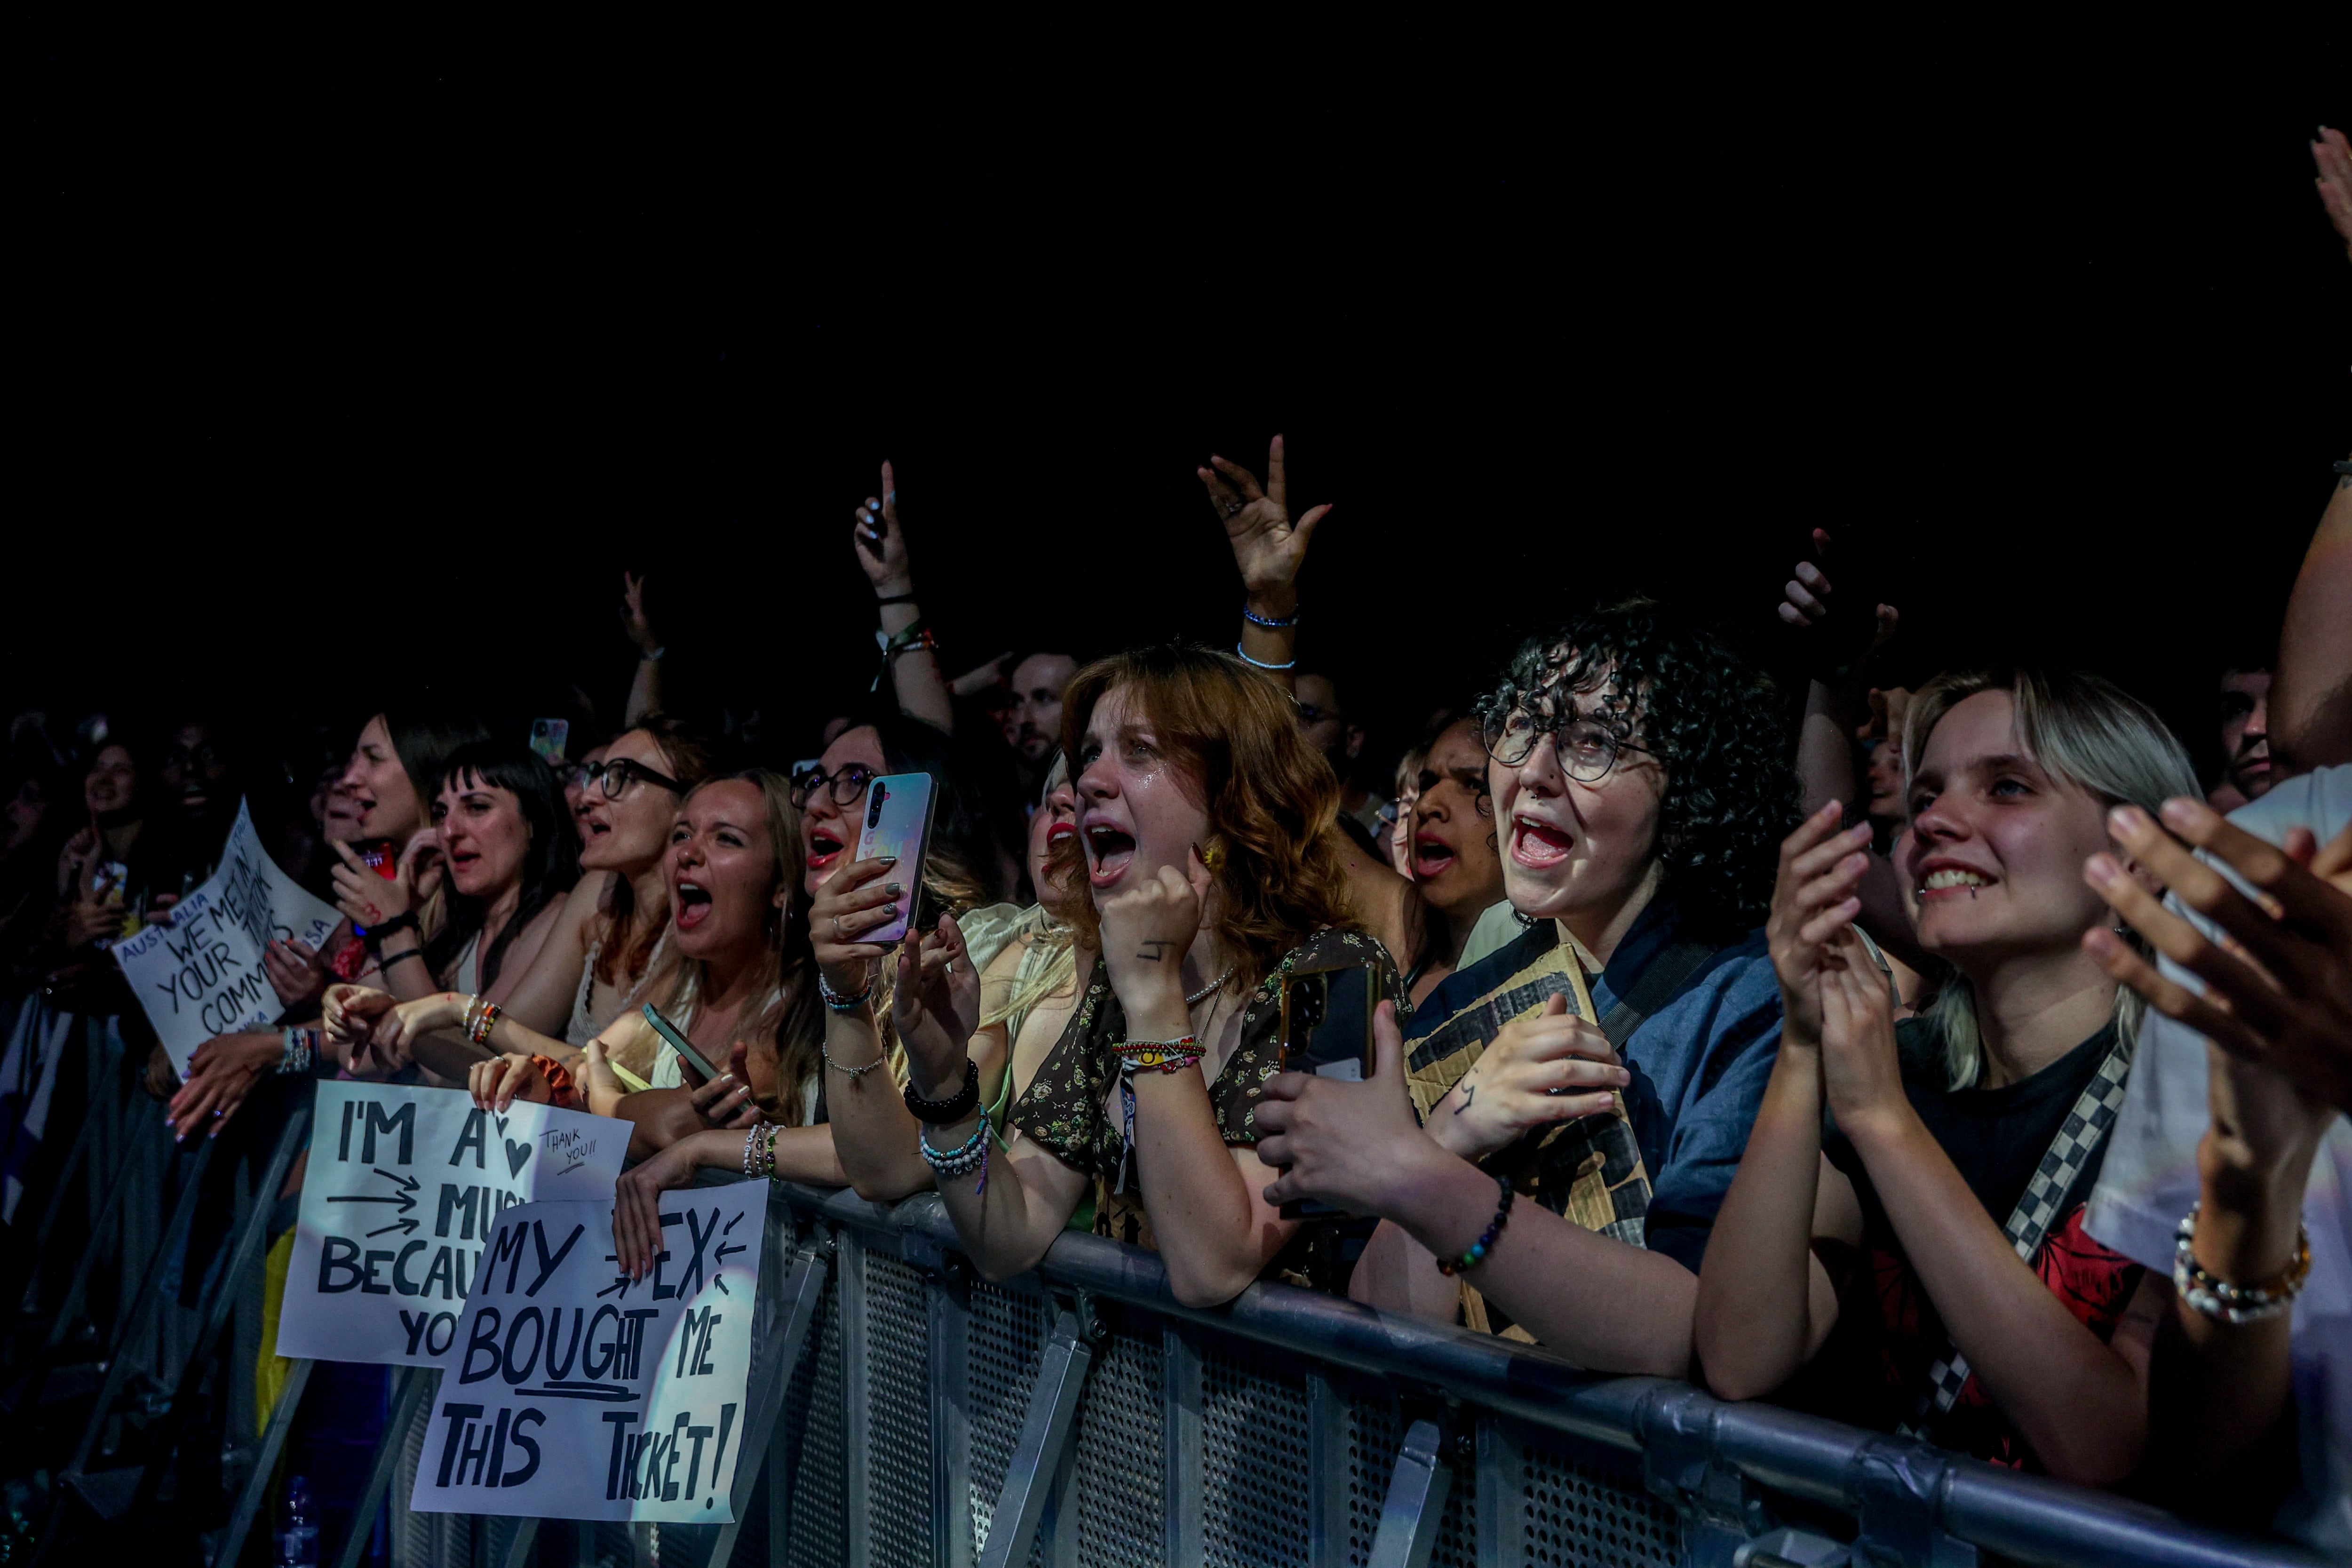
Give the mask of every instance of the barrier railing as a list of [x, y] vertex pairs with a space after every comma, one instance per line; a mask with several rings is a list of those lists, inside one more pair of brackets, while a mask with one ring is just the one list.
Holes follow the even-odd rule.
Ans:
[[[410, 1514], [405, 1507], [439, 1378], [425, 1368], [395, 1374], [393, 1420], [375, 1459], [375, 1496], [391, 1501], [394, 1565], [617, 1568], [775, 1564], [824, 1568], [1130, 1568], [1139, 1565], [1607, 1564], [1613, 1568], [1833, 1568], [1843, 1563], [2295, 1564], [2317, 1561], [2291, 1548], [2195, 1528], [2152, 1508], [1766, 1405], [1722, 1404], [1686, 1384], [1587, 1375], [1538, 1350], [1267, 1283], [1211, 1310], [1179, 1304], [1155, 1255], [1090, 1236], [1065, 1235], [1035, 1271], [999, 1285], [977, 1277], [935, 1196], [879, 1207], [844, 1193], [780, 1184], [769, 1205], [744, 1452], [730, 1526], [630, 1526]], [[247, 1152], [222, 1267], [193, 1311], [162, 1300], [156, 1266], [182, 1243], [205, 1151], [173, 1154], [152, 1106], [109, 1097], [121, 1050], [101, 1026], [87, 1034], [89, 1126], [57, 1181], [83, 1188], [98, 1227], [78, 1239], [73, 1280], [120, 1280], [118, 1296], [95, 1311], [78, 1283], [45, 1342], [45, 1356], [82, 1314], [112, 1351], [71, 1470], [81, 1471], [135, 1373], [154, 1390], [144, 1459], [115, 1483], [128, 1503], [152, 1502], [208, 1363], [249, 1387], [268, 1196], [300, 1142], [307, 1107]], [[206, 1542], [215, 1565], [257, 1561], [271, 1479], [309, 1365], [301, 1363], [265, 1431], [254, 1432], [249, 1396], [227, 1410], [231, 1528]], [[349, 1541], [324, 1542], [321, 1563], [357, 1563], [367, 1524]], [[41, 1555], [62, 1558], [66, 1531], [54, 1521]]]

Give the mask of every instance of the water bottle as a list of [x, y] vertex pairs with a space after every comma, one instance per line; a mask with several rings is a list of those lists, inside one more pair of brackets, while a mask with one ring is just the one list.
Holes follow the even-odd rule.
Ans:
[[284, 1509], [285, 1527], [278, 1536], [277, 1565], [280, 1568], [317, 1568], [319, 1557], [319, 1533], [318, 1516], [308, 1488], [307, 1478], [295, 1475], [288, 1483]]

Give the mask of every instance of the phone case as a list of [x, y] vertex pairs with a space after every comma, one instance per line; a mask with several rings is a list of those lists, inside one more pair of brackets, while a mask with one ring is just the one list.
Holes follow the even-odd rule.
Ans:
[[856, 858], [861, 860], [894, 855], [899, 862], [889, 876], [906, 889], [897, 901], [892, 921], [859, 938], [862, 942], [887, 944], [903, 940], [910, 920], [929, 833], [934, 800], [934, 783], [928, 773], [877, 776], [868, 785], [866, 805]]
[[707, 1083], [721, 1075], [720, 1070], [689, 1042], [684, 1034], [651, 1004], [646, 1004], [643, 1008], [643, 1016], [650, 1026], [703, 1076]]
[[534, 719], [530, 742], [530, 747], [551, 763], [558, 763], [564, 760], [568, 739], [568, 719]]

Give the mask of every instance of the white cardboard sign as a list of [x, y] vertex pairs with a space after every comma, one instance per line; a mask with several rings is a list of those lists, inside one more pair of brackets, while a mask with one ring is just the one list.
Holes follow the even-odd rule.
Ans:
[[341, 919], [338, 911], [300, 888], [276, 865], [260, 843], [247, 804], [242, 801], [216, 871], [173, 907], [169, 925], [148, 925], [110, 949], [176, 1068], [184, 1077], [194, 1048], [218, 1035], [268, 1026], [284, 1010], [262, 966], [263, 951], [272, 940], [291, 940], [320, 950]]
[[609, 1205], [630, 1132], [626, 1122], [518, 1100], [504, 1115], [478, 1110], [462, 1090], [322, 1080], [318, 1088], [311, 1143], [275, 1349], [279, 1356], [396, 1364], [434, 1364], [448, 1352], [500, 1214], [519, 1205], [546, 1198], [585, 1199]]
[[659, 1202], [666, 1247], [646, 1279], [630, 1282], [614, 1263], [610, 1202], [539, 1203], [515, 1207], [501, 1216], [486, 1262], [476, 1278], [461, 1331], [446, 1356], [411, 1500], [414, 1511], [716, 1524], [731, 1521], [731, 1491], [746, 1427], [746, 1394], [768, 1183], [747, 1182], [665, 1193]]

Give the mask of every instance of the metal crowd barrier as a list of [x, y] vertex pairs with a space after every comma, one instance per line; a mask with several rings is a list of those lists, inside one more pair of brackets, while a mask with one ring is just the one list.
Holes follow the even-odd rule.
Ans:
[[[770, 1202], [744, 1450], [731, 1526], [638, 1526], [411, 1514], [405, 1507], [440, 1377], [426, 1368], [394, 1374], [392, 1414], [352, 1539], [322, 1542], [321, 1564], [358, 1563], [379, 1500], [390, 1505], [393, 1568], [1076, 1568], [1588, 1564], [1617, 1568], [1837, 1568], [1864, 1564], [2312, 1564], [2291, 1547], [2205, 1531], [2146, 1506], [1766, 1405], [1723, 1404], [1682, 1383], [1591, 1376], [1538, 1350], [1268, 1283], [1216, 1310], [1178, 1305], [1155, 1255], [1092, 1236], [1065, 1235], [1037, 1270], [999, 1286], [977, 1277], [936, 1196], [883, 1208], [840, 1192], [779, 1184]], [[53, 1194], [42, 1196], [44, 1240], [70, 1186], [91, 1218], [41, 1357], [86, 1319], [104, 1346], [103, 1380], [68, 1475], [98, 1514], [119, 1519], [155, 1500], [180, 1429], [211, 1364], [232, 1392], [224, 1442], [231, 1524], [205, 1543], [215, 1568], [265, 1559], [278, 1461], [310, 1365], [299, 1362], [266, 1430], [255, 1431], [251, 1394], [268, 1199], [304, 1135], [305, 1111], [245, 1157], [226, 1266], [190, 1311], [159, 1289], [210, 1151], [173, 1153], [153, 1105], [109, 1088], [125, 1081], [119, 1037], [97, 1020], [68, 1042], [86, 1049], [89, 1107]], [[142, 1467], [87, 1477], [142, 1387], [151, 1436]], [[54, 1521], [40, 1556], [59, 1561], [73, 1549]], [[113, 1299], [93, 1306], [92, 1281], [112, 1284]]]

